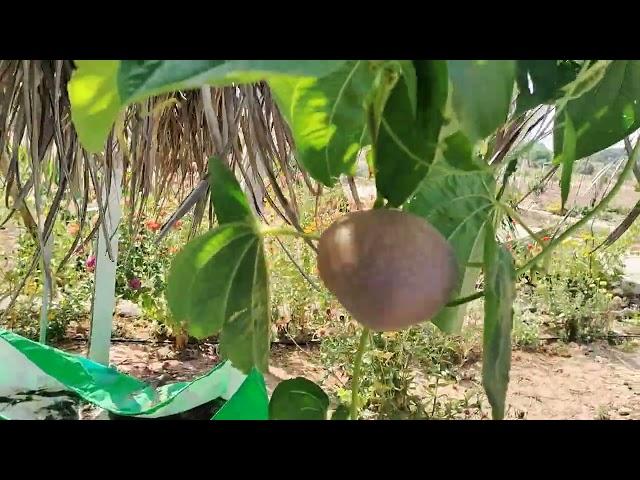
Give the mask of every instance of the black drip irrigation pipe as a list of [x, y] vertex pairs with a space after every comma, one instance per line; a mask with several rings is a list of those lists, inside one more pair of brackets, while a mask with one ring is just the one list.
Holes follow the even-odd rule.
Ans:
[[[605, 336], [597, 339], [601, 340], [621, 338], [640, 338], [640, 334], [612, 334], [614, 335]], [[559, 340], [563, 338], [561, 337], [557, 337], [551, 336], [549, 337], [539, 337], [539, 340], [544, 341], [548, 341]]]
[[[167, 340], [137, 339], [133, 338], [131, 339], [127, 338], [112, 338], [111, 343], [127, 343], [150, 344], [173, 344], [175, 341]], [[309, 339], [307, 340], [302, 340], [298, 341], [294, 340], [281, 340], [271, 341], [271, 345], [310, 345], [319, 344], [321, 340], [315, 339]], [[84, 343], [88, 342], [88, 338], [71, 338], [66, 341], [80, 342]], [[217, 340], [202, 342], [201, 345], [216, 345], [220, 342]]]

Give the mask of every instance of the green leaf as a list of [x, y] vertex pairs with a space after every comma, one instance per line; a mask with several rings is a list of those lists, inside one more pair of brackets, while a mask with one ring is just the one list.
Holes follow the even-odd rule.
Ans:
[[213, 204], [215, 213], [219, 224], [238, 222], [254, 222], [254, 217], [246, 198], [233, 172], [217, 157], [209, 157], [208, 177], [211, 190], [211, 200]]
[[205, 85], [225, 86], [234, 83], [251, 83], [262, 80], [266, 80], [275, 75], [314, 77], [321, 77], [335, 71], [346, 62], [341, 60], [123, 60], [118, 77], [118, 83], [120, 94], [124, 102], [128, 103], [141, 100], [153, 95], [179, 90], [195, 89]]
[[581, 66], [579, 73], [573, 81], [563, 87], [564, 96], [558, 99], [557, 104], [561, 107], [560, 110], [562, 110], [568, 101], [575, 99], [579, 97], [596, 86], [604, 77], [608, 68], [613, 60], [599, 60], [597, 61], [587, 61], [587, 64]]
[[221, 354], [238, 368], [246, 372], [253, 366], [266, 372], [269, 347], [269, 299], [267, 270], [265, 264], [262, 239], [251, 224], [229, 223], [221, 226], [193, 240], [174, 258], [169, 275], [166, 295], [172, 314], [179, 322], [184, 321], [190, 334], [198, 338], [204, 338], [221, 332], [220, 339]]
[[[581, 67], [573, 61], [543, 60], [517, 60], [517, 83], [519, 91], [517, 103], [516, 113], [520, 113], [534, 108], [541, 104], [550, 104], [564, 95], [562, 88], [576, 79]], [[529, 79], [531, 83], [531, 92], [530, 90]]]
[[111, 129], [121, 107], [121, 103], [116, 82], [117, 74], [120, 64], [119, 60], [75, 60], [77, 68], [73, 73], [68, 85], [68, 92], [71, 105], [71, 114], [73, 123], [82, 146], [91, 153], [96, 153], [104, 149], [104, 143]]
[[329, 399], [325, 392], [317, 385], [313, 382], [303, 377], [298, 377], [293, 379], [282, 381], [276, 387], [272, 395], [269, 405], [269, 418], [272, 420], [326, 420], [329, 403]]
[[93, 152], [101, 151], [107, 136], [120, 109], [132, 103], [155, 95], [181, 90], [197, 89], [203, 85], [225, 86], [235, 83], [251, 83], [277, 76], [304, 77], [321, 77], [335, 71], [344, 64], [344, 60], [161, 60], [86, 61], [77, 60], [78, 68], [69, 84], [69, 92], [72, 108], [72, 117], [81, 142], [86, 149]]
[[413, 61], [409, 60], [403, 60], [399, 62], [405, 86], [406, 86], [408, 98], [413, 116], [416, 116], [418, 102], [417, 95], [418, 84], [416, 70]]
[[576, 132], [568, 112], [565, 112], [565, 123], [563, 149], [560, 160], [562, 167], [560, 186], [561, 188], [561, 208], [563, 211], [570, 191], [573, 166], [576, 159], [575, 157], [576, 143]]
[[453, 105], [460, 123], [464, 132], [469, 138], [473, 142], [487, 137], [506, 121], [513, 92], [515, 73], [515, 62], [510, 60], [448, 60], [449, 77], [453, 85]]
[[461, 131], [457, 131], [446, 138], [444, 142], [444, 149], [443, 154], [449, 164], [456, 168], [469, 171], [482, 169], [486, 167], [480, 160], [473, 150], [473, 146], [466, 136]]
[[350, 413], [348, 407], [343, 404], [340, 404], [335, 410], [331, 416], [331, 420], [348, 420], [350, 415]]
[[[615, 60], [609, 65], [601, 81], [594, 87], [584, 93], [579, 97], [569, 101], [565, 107], [573, 122], [576, 136], [575, 158], [580, 159], [602, 150], [616, 143], [640, 127], [640, 61], [627, 61]], [[564, 151], [564, 126], [561, 122], [557, 122], [554, 134], [554, 151], [559, 152]]]
[[482, 371], [483, 385], [492, 408], [492, 415], [495, 420], [504, 418], [506, 396], [509, 380], [509, 373], [511, 362], [511, 334], [513, 322], [513, 303], [515, 299], [515, 286], [516, 276], [512, 257], [506, 249], [496, 243], [495, 235], [491, 225], [486, 230], [486, 234], [484, 258], [484, 271], [485, 295], [484, 306], [485, 310], [483, 338], [483, 363]]
[[378, 192], [388, 200], [390, 205], [396, 207], [401, 205], [413, 192], [427, 173], [435, 155], [439, 135], [443, 120], [443, 109], [446, 103], [448, 85], [447, 80], [446, 61], [414, 61], [417, 83], [417, 107], [416, 116], [412, 115], [412, 103], [405, 77], [400, 78], [385, 105], [382, 121], [374, 149], [374, 160], [376, 171], [376, 184]]
[[[423, 217], [445, 236], [454, 249], [458, 263], [460, 272], [464, 272], [458, 286], [453, 293], [452, 300], [469, 295], [475, 291], [475, 285], [481, 268], [466, 266], [470, 263], [480, 264], [483, 257], [485, 230], [488, 218], [494, 207], [493, 200], [495, 193], [495, 180], [490, 170], [469, 171], [454, 167], [443, 158], [438, 158], [433, 164], [428, 174], [422, 182], [413, 197], [405, 203], [403, 209]], [[466, 304], [454, 307], [446, 307], [431, 320], [442, 330], [448, 333], [458, 333], [462, 326]], [[455, 151], [449, 152], [450, 156], [461, 152]]]
[[366, 142], [366, 128], [365, 104], [372, 90], [375, 78], [375, 72], [366, 61], [347, 61], [341, 68], [322, 78], [282, 76], [269, 77], [269, 84], [277, 100], [281, 112], [288, 122], [294, 135], [300, 160], [312, 177], [328, 186], [332, 186], [341, 174], [350, 174], [354, 168], [357, 153]]

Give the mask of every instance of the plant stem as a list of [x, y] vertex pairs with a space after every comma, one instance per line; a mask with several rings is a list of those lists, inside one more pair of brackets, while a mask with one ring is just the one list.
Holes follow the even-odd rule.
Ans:
[[467, 303], [476, 299], [480, 298], [484, 296], [484, 290], [481, 290], [467, 296], [458, 298], [446, 304], [446, 307], [452, 307]]
[[524, 228], [528, 235], [537, 243], [544, 248], [544, 244], [538, 236], [537, 234], [532, 231], [516, 211], [508, 205], [502, 202], [497, 201], [497, 205], [501, 208], [511, 217]]
[[367, 342], [369, 337], [370, 330], [365, 327], [362, 332], [361, 335], [358, 348], [354, 362], [354, 370], [352, 380], [352, 394], [350, 410], [350, 418], [353, 420], [357, 419], [358, 409], [358, 396], [360, 384], [360, 374], [363, 355], [366, 349]]
[[550, 243], [537, 255], [517, 270], [516, 274], [518, 275], [524, 272], [548, 254], [563, 241], [584, 225], [597, 213], [603, 209], [617, 193], [624, 183], [626, 176], [633, 168], [640, 155], [640, 139], [634, 147], [633, 153], [629, 158], [616, 182], [609, 192], [589, 213], [585, 215], [573, 225], [569, 227], [560, 235]]
[[270, 235], [275, 236], [282, 235], [287, 236], [291, 236], [313, 240], [319, 240], [321, 235], [310, 233], [309, 234], [301, 232], [285, 227], [265, 227], [260, 230], [261, 234], [265, 236]]

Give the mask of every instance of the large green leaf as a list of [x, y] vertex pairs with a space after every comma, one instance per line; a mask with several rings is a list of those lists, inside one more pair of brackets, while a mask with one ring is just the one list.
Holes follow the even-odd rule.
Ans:
[[186, 322], [188, 332], [198, 338], [204, 338], [220, 332], [221, 353], [238, 368], [246, 372], [253, 366], [266, 372], [269, 347], [269, 298], [267, 273], [264, 257], [262, 239], [251, 224], [231, 223], [221, 226], [191, 241], [174, 259], [169, 276], [166, 295], [172, 314], [177, 320]]
[[302, 377], [282, 381], [276, 387], [271, 398], [269, 405], [269, 418], [272, 420], [326, 420], [329, 403], [329, 399], [325, 392], [317, 385], [313, 382]]
[[208, 165], [208, 176], [211, 189], [211, 198], [218, 223], [249, 222], [254, 221], [254, 217], [246, 198], [233, 172], [217, 157], [210, 157]]
[[95, 153], [103, 150], [105, 141], [121, 107], [121, 103], [117, 87], [117, 75], [120, 64], [119, 60], [76, 60], [76, 68], [68, 85], [68, 92], [71, 104], [71, 113], [74, 126], [81, 143], [86, 150]]
[[267, 80], [276, 76], [314, 78], [324, 76], [338, 69], [346, 62], [342, 60], [138, 60], [109, 61], [99, 60], [87, 61], [77, 60], [77, 68], [69, 85], [73, 121], [82, 145], [88, 150], [94, 152], [100, 151], [120, 109], [132, 103], [158, 94], [181, 90], [196, 89], [203, 85], [225, 86], [234, 83], [251, 83], [261, 80]]
[[[576, 135], [576, 145], [575, 158], [580, 159], [604, 149], [616, 143], [640, 127], [640, 61], [627, 61], [617, 60], [610, 63], [603, 77], [600, 82], [577, 98], [569, 101], [565, 107], [573, 122]], [[563, 151], [564, 127], [563, 122], [557, 122], [554, 134], [554, 151], [559, 152]]]
[[483, 367], [482, 371], [483, 385], [492, 408], [492, 415], [495, 420], [504, 418], [506, 396], [509, 380], [509, 374], [511, 362], [511, 336], [513, 321], [513, 303], [515, 299], [515, 284], [516, 276], [512, 256], [505, 248], [497, 244], [492, 225], [487, 225], [484, 258], [484, 274], [485, 308], [483, 339]]
[[194, 89], [207, 84], [220, 86], [235, 83], [250, 83], [261, 80], [266, 80], [274, 75], [321, 77], [334, 71], [345, 62], [341, 60], [123, 60], [118, 77], [119, 92], [125, 104], [165, 92]]
[[376, 171], [376, 184], [378, 192], [389, 201], [390, 206], [400, 206], [413, 192], [427, 173], [434, 157], [443, 120], [443, 111], [447, 98], [448, 83], [446, 61], [414, 61], [417, 90], [417, 109], [415, 114], [410, 94], [411, 88], [404, 76], [398, 81], [385, 105], [381, 124], [374, 149], [374, 159]]
[[517, 83], [519, 91], [516, 111], [519, 113], [536, 107], [541, 104], [552, 103], [565, 94], [561, 88], [575, 80], [581, 67], [576, 62], [570, 61], [546, 60], [517, 60]]
[[328, 186], [332, 186], [340, 175], [351, 173], [355, 164], [357, 152], [365, 144], [366, 134], [366, 119], [364, 107], [373, 89], [376, 72], [367, 61], [358, 60], [345, 63], [341, 68], [321, 78], [306, 77], [276, 76], [269, 78], [269, 84], [276, 98], [282, 113], [288, 122], [293, 132], [300, 160], [308, 172], [317, 180]]
[[[447, 158], [437, 158], [427, 175], [412, 198], [405, 203], [404, 209], [425, 218], [446, 237], [454, 249], [458, 262], [460, 272], [464, 272], [452, 299], [466, 296], [473, 293], [481, 268], [468, 266], [469, 263], [482, 263], [486, 224], [493, 207], [493, 198], [495, 194], [495, 180], [490, 170], [465, 170], [453, 167], [447, 159], [469, 165], [471, 160], [458, 158], [465, 150], [453, 150], [443, 152]], [[462, 326], [466, 304], [454, 307], [446, 307], [431, 320], [446, 333], [458, 333]]]
[[449, 77], [453, 85], [453, 105], [459, 121], [465, 134], [474, 142], [488, 136], [506, 121], [513, 92], [515, 73], [515, 62], [510, 60], [448, 60]]

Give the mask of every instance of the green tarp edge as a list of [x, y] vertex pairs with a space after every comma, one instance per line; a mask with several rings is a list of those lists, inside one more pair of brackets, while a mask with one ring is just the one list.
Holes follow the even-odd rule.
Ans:
[[[245, 377], [227, 362], [218, 365], [209, 372], [190, 382], [180, 382], [167, 385], [156, 389], [137, 379], [77, 355], [71, 354], [49, 346], [43, 345], [6, 330], [0, 329], [0, 338], [22, 354], [36, 367], [88, 402], [119, 415], [138, 415], [161, 414], [161, 409], [169, 406], [172, 414], [181, 412], [170, 406], [186, 392], [205, 388], [207, 397], [200, 404], [228, 395], [225, 405], [218, 411], [212, 420], [268, 420], [268, 396], [264, 379], [261, 373], [254, 369]], [[228, 389], [233, 389], [232, 382], [238, 380], [239, 376], [244, 377], [237, 389], [229, 395]], [[0, 414], [0, 419], [8, 420], [7, 417]]]

